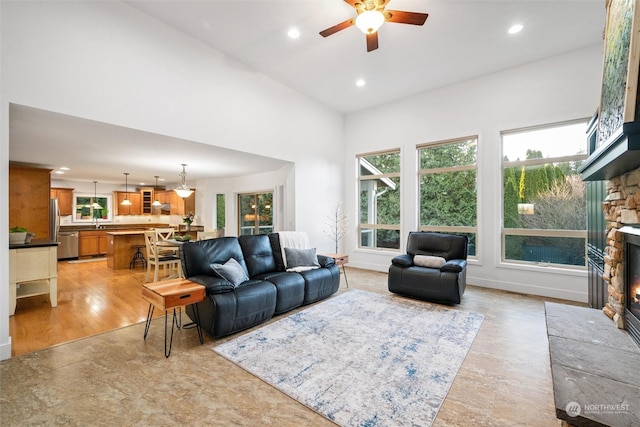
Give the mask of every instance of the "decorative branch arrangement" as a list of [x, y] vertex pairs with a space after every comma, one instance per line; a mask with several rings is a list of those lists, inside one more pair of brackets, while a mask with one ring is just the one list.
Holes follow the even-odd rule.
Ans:
[[335, 253], [338, 253], [338, 249], [339, 241], [343, 238], [347, 231], [347, 223], [348, 219], [343, 207], [342, 203], [338, 202], [335, 207], [327, 217], [326, 226], [324, 234], [335, 243]]

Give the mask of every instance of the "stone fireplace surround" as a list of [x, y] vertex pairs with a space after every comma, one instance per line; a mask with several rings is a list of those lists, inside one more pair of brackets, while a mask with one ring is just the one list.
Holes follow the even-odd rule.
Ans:
[[605, 265], [603, 278], [607, 284], [608, 300], [602, 311], [611, 319], [619, 329], [625, 329], [625, 274], [624, 270], [625, 258], [624, 250], [625, 234], [622, 227], [640, 224], [640, 167], [622, 175], [611, 179], [606, 182], [607, 196], [602, 203], [602, 207], [606, 221], [606, 230]]

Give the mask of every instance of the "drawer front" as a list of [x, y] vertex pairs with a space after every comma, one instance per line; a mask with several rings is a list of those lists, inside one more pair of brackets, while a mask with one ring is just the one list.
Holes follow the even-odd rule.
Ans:
[[205, 293], [204, 289], [200, 290], [196, 290], [188, 293], [173, 295], [169, 295], [165, 297], [165, 309], [167, 309], [182, 306], [196, 303], [201, 301], [204, 299]]

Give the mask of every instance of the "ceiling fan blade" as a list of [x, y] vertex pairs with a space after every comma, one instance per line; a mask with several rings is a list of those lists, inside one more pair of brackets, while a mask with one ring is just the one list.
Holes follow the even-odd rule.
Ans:
[[376, 32], [374, 33], [368, 34], [366, 35], [367, 47], [367, 52], [369, 52], [378, 48], [378, 33]]
[[388, 10], [384, 12], [385, 20], [389, 22], [409, 24], [416, 25], [423, 25], [428, 17], [428, 14], [424, 13], [409, 12], [403, 11]]
[[355, 20], [356, 19], [352, 18], [338, 24], [324, 30], [319, 33], [321, 36], [326, 37], [335, 33], [342, 30], [352, 26], [355, 24]]

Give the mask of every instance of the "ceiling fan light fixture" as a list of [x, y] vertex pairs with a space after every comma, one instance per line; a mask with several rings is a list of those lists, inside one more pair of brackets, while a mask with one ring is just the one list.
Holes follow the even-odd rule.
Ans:
[[178, 196], [182, 198], [186, 198], [190, 196], [194, 192], [187, 186], [186, 181], [186, 173], [185, 168], [186, 164], [181, 164], [183, 168], [183, 172], [179, 175], [182, 177], [182, 181], [181, 185], [175, 188], [174, 189]]
[[384, 15], [380, 12], [376, 10], [372, 10], [370, 11], [365, 11], [359, 14], [356, 19], [354, 24], [365, 34], [372, 34], [378, 31], [378, 30], [385, 21]]

